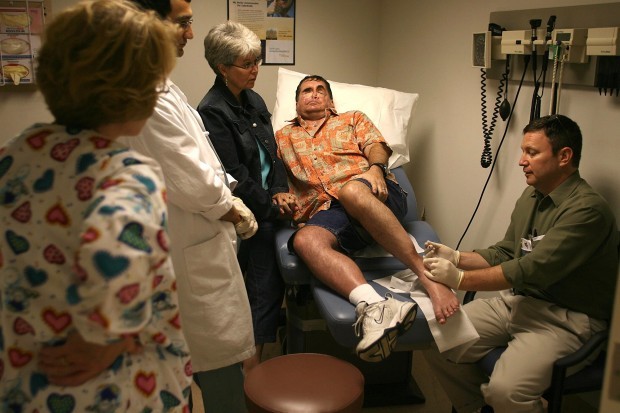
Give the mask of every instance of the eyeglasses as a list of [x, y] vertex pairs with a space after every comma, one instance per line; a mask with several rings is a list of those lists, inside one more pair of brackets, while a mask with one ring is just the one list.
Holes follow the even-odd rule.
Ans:
[[246, 70], [250, 70], [261, 65], [262, 63], [262, 59], [261, 57], [257, 57], [254, 61], [255, 62], [246, 62], [242, 65], [230, 64], [230, 66], [234, 66], [241, 69]]
[[180, 19], [172, 21], [179, 26], [182, 30], [187, 31], [192, 25], [194, 20], [192, 19], [194, 18], [182, 18]]

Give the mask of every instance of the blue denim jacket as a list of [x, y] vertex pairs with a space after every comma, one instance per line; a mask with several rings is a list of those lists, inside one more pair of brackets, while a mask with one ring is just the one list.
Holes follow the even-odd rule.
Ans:
[[[283, 162], [276, 156], [276, 144], [271, 123], [271, 115], [259, 94], [250, 89], [241, 91], [242, 104], [240, 104], [218, 75], [213, 85], [198, 106], [198, 111], [209, 134], [211, 140], [227, 172], [239, 181], [232, 194], [241, 198], [254, 214], [258, 221], [275, 219], [278, 214], [278, 207], [272, 203], [272, 196], [277, 193], [289, 191], [286, 172]], [[267, 178], [268, 191], [262, 188], [260, 156], [257, 142], [261, 144], [270, 158], [271, 170]]]

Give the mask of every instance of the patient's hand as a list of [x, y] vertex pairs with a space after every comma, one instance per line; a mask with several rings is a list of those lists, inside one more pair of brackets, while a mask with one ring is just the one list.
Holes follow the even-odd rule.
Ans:
[[386, 181], [382, 171], [378, 168], [370, 168], [369, 170], [363, 173], [356, 176], [356, 178], [360, 178], [368, 181], [371, 186], [370, 190], [374, 196], [384, 203], [387, 198], [388, 194]]
[[283, 218], [288, 218], [292, 217], [294, 213], [300, 209], [300, 206], [297, 197], [293, 194], [284, 192], [282, 193], [278, 193], [273, 196], [272, 199], [275, 204], [279, 206], [280, 214]]
[[137, 353], [142, 350], [132, 337], [127, 337], [117, 342], [105, 345], [86, 342], [79, 333], [73, 332], [67, 338], [65, 344], [57, 347], [44, 347], [39, 353], [38, 368], [47, 376], [50, 383], [61, 386], [76, 386], [80, 385], [104, 371], [123, 353]]

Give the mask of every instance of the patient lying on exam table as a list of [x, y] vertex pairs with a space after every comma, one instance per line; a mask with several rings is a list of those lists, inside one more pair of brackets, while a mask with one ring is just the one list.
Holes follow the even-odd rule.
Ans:
[[417, 304], [380, 296], [366, 281], [361, 271], [348, 255], [376, 242], [418, 274], [432, 301], [436, 319], [442, 324], [459, 309], [459, 303], [453, 292], [441, 284], [432, 282], [425, 277], [423, 263], [400, 221], [407, 213], [406, 196], [386, 166], [392, 151], [381, 134], [364, 113], [355, 111], [338, 114], [335, 110], [330, 83], [321, 76], [311, 74], [300, 81], [295, 97], [297, 117], [276, 133], [278, 154], [287, 168], [290, 190], [298, 197], [301, 208], [294, 214], [294, 221], [302, 227], [292, 235], [289, 245], [318, 279], [349, 300], [356, 308], [357, 321], [354, 326], [361, 339], [356, 349], [358, 356], [367, 361], [380, 361], [388, 357], [396, 344], [397, 336], [405, 332], [414, 322], [417, 309]]

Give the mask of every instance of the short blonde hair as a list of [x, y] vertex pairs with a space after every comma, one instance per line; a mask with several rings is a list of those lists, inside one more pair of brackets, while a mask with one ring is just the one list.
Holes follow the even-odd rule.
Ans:
[[145, 12], [128, 2], [120, 0], [97, 0], [82, 2], [58, 14], [46, 28], [44, 40], [38, 58], [37, 81], [49, 109], [59, 124], [90, 129], [106, 124], [145, 119], [151, 115], [159, 94], [165, 86], [165, 82], [176, 61], [176, 33], [173, 26], [164, 22], [153, 12]]

